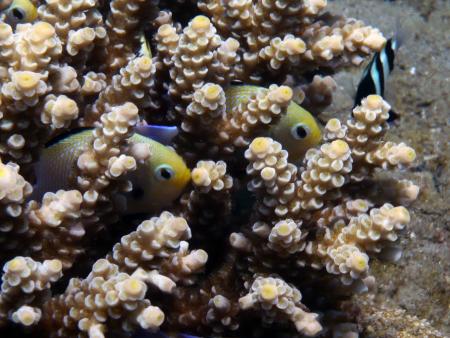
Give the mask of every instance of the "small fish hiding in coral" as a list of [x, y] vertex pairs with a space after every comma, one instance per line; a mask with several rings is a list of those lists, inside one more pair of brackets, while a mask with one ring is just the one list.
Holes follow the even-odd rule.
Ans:
[[37, 9], [30, 0], [15, 0], [4, 10], [5, 16], [5, 22], [13, 26], [17, 24], [23, 23], [30, 22], [34, 21], [37, 17]]
[[151, 49], [150, 44], [145, 34], [145, 32], [142, 32], [139, 38], [140, 48], [138, 52], [138, 55], [141, 56], [146, 56], [150, 58], [152, 58], [152, 53]]
[[[358, 85], [357, 92], [355, 97], [354, 106], [355, 107], [361, 104], [362, 99], [369, 95], [374, 94], [384, 97], [385, 88], [388, 77], [394, 68], [395, 54], [400, 45], [398, 36], [396, 35], [387, 41], [385, 46], [380, 52], [376, 52], [364, 71], [361, 79]], [[391, 109], [389, 113], [389, 117], [388, 122], [391, 122], [398, 118], [398, 114]]]
[[[190, 171], [186, 166], [183, 160], [173, 149], [162, 144], [149, 137], [157, 134], [152, 132], [155, 126], [142, 126], [137, 128], [137, 133], [130, 137], [130, 144], [136, 144], [141, 143], [149, 146], [151, 156], [133, 172], [128, 175], [133, 184], [133, 190], [128, 197], [130, 201], [126, 214], [142, 213], [157, 210], [169, 204], [178, 197], [190, 179]], [[82, 129], [56, 138], [47, 144], [41, 155], [40, 160], [36, 166], [36, 172], [37, 182], [34, 198], [38, 197], [46, 192], [69, 188], [69, 175], [81, 150], [92, 140], [92, 129]], [[160, 132], [164, 127], [155, 128]], [[170, 126], [167, 130], [173, 130]], [[138, 134], [143, 132], [145, 135]]]
[[[288, 152], [290, 160], [293, 162], [299, 161], [309, 148], [316, 146], [321, 140], [321, 131], [315, 119], [311, 114], [293, 101], [288, 107], [285, 115], [281, 117], [278, 123], [271, 127], [268, 134], [281, 143]], [[261, 87], [249, 85], [237, 85], [229, 87], [225, 92], [227, 100], [227, 110], [230, 112], [242, 102], [250, 96], [258, 91]]]

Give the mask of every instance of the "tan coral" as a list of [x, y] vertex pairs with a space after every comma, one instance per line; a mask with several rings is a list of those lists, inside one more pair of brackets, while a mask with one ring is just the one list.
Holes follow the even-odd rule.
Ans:
[[369, 95], [367, 98], [363, 99], [361, 105], [356, 107], [353, 111], [353, 117], [344, 124], [333, 118], [327, 123], [325, 136], [326, 140], [341, 139], [346, 141], [350, 147], [353, 160], [353, 170], [351, 174], [352, 180], [359, 181], [371, 174], [373, 170], [379, 167], [386, 169], [400, 168], [411, 164], [415, 160], [416, 154], [412, 148], [403, 143], [398, 144], [384, 141], [383, 137], [388, 129], [387, 120], [389, 116], [390, 105], [378, 95]]
[[[27, 197], [31, 194], [32, 190], [31, 186], [19, 173], [19, 166], [12, 163], [3, 164], [0, 159], [0, 202], [5, 205], [17, 203], [21, 203]], [[13, 211], [11, 208], [11, 212]]]
[[133, 271], [139, 266], [145, 267], [153, 265], [152, 261], [160, 257], [163, 258], [168, 257], [172, 254], [177, 252], [181, 241], [189, 239], [191, 235], [189, 226], [184, 218], [176, 217], [168, 212], [164, 212], [158, 217], [154, 217], [140, 224], [135, 232], [130, 233], [122, 238], [121, 242], [115, 245], [112, 254], [107, 258], [112, 262], [120, 266], [123, 271]]
[[18, 25], [15, 35], [15, 50], [17, 57], [16, 62], [10, 65], [16, 70], [39, 71], [44, 70], [51, 60], [59, 56], [62, 51], [62, 46], [53, 26], [46, 22], [37, 22], [33, 24]]
[[415, 150], [408, 146], [404, 143], [396, 144], [392, 142], [385, 142], [382, 146], [366, 155], [366, 162], [378, 167], [380, 167], [385, 170], [391, 169], [393, 168], [406, 166], [410, 164], [415, 160], [416, 156]]
[[208, 236], [208, 232], [211, 230], [209, 225], [214, 224], [216, 229], [226, 225], [226, 220], [231, 211], [231, 192], [233, 185], [233, 178], [227, 172], [227, 164], [223, 161], [199, 161], [191, 173], [191, 177], [194, 187], [192, 191], [182, 196], [181, 201], [183, 209], [182, 214], [190, 223], [196, 225], [195, 231], [198, 236]]
[[263, 88], [253, 95], [246, 101], [240, 104], [236, 110], [231, 112], [231, 116], [222, 120], [217, 126], [218, 136], [214, 143], [218, 144], [226, 152], [232, 152], [235, 147], [245, 147], [250, 143], [252, 135], [257, 135], [268, 128], [269, 124], [273, 124], [277, 122], [285, 112], [293, 97], [293, 92], [291, 88], [287, 86], [282, 86], [272, 85], [267, 89]]
[[114, 74], [119, 69], [125, 66], [134, 56], [135, 48], [139, 40], [138, 36], [140, 32], [139, 26], [143, 12], [153, 20], [152, 16], [156, 16], [156, 9], [152, 4], [148, 4], [143, 0], [134, 0], [130, 1], [120, 0], [114, 0], [109, 3], [111, 9], [106, 20], [106, 26], [108, 30], [108, 36], [109, 40], [106, 46], [106, 62], [104, 66], [110, 74]]
[[14, 52], [14, 39], [12, 27], [6, 23], [0, 21], [0, 48], [1, 46], [0, 55], [0, 63], [5, 63], [3, 64], [8, 65], [13, 62]]
[[[150, 79], [154, 70], [151, 59], [146, 56], [133, 58], [126, 66], [120, 69], [120, 73], [114, 76], [111, 83], [99, 94], [98, 98], [92, 106], [88, 110], [85, 115], [83, 124], [92, 125], [110, 106], [124, 104], [128, 100], [140, 108], [142, 108], [148, 105], [146, 94], [150, 87]], [[100, 84], [101, 85], [102, 78], [100, 74]]]
[[155, 38], [157, 45], [156, 49], [161, 59], [166, 67], [171, 66], [172, 62], [172, 58], [175, 54], [177, 46], [178, 46], [179, 36], [173, 24], [168, 23], [160, 26], [157, 31]]
[[301, 222], [295, 222], [291, 219], [281, 220], [282, 221], [277, 222], [271, 230], [268, 239], [268, 247], [273, 250], [279, 253], [280, 255], [285, 256], [299, 252], [304, 250], [306, 243], [305, 238], [309, 232], [301, 229]]
[[52, 84], [53, 92], [66, 94], [78, 92], [80, 88], [80, 83], [78, 82], [76, 70], [72, 67], [66, 64], [67, 65], [53, 65], [50, 67], [50, 71], [52, 78]]
[[38, 323], [42, 315], [42, 311], [38, 308], [34, 308], [29, 306], [21, 306], [20, 308], [11, 315], [12, 321], [18, 324], [21, 324], [25, 326], [29, 326], [34, 325]]
[[300, 59], [301, 58], [297, 57], [306, 51], [306, 46], [303, 40], [292, 35], [288, 34], [282, 39], [278, 37], [274, 38], [270, 41], [270, 45], [262, 49], [259, 53], [260, 58], [264, 60], [269, 62], [270, 67], [275, 71], [280, 69], [282, 65], [286, 65], [289, 64], [294, 65], [299, 63]]
[[188, 105], [195, 90], [204, 85], [208, 73], [208, 69], [213, 62], [214, 56], [213, 51], [217, 49], [221, 43], [220, 37], [216, 34], [216, 30], [208, 18], [204, 16], [198, 16], [191, 20], [180, 36], [177, 49], [172, 59], [173, 65], [170, 70], [170, 76], [172, 80], [169, 89], [169, 93], [174, 101], [176, 102], [175, 109], [177, 113], [183, 115], [185, 107]]
[[401, 181], [396, 181], [396, 189], [398, 192], [399, 197], [398, 198], [398, 202], [402, 204], [407, 204], [411, 203], [417, 199], [421, 188], [412, 181], [408, 180], [399, 180]]
[[[323, 237], [314, 242], [307, 243], [306, 254], [321, 258], [321, 264], [316, 260], [313, 261], [312, 266], [318, 268], [325, 266], [328, 272], [335, 274], [341, 275], [341, 280], [345, 283], [351, 283], [353, 279], [358, 279], [363, 278], [367, 275], [369, 267], [368, 263], [369, 259], [367, 253], [380, 252], [385, 245], [385, 242], [392, 242], [396, 241], [398, 237], [397, 233], [403, 229], [409, 223], [410, 219], [408, 211], [403, 207], [394, 207], [388, 203], [379, 208], [373, 208], [367, 213], [360, 213], [346, 221], [342, 219], [335, 221], [334, 224], [330, 224]], [[359, 204], [360, 202], [354, 201]]]
[[69, 31], [68, 40], [66, 45], [66, 49], [69, 55], [73, 56], [77, 55], [81, 51], [85, 51], [94, 48], [94, 41], [96, 37], [96, 32], [93, 28], [89, 27], [85, 27], [78, 30], [74, 31], [73, 30]]
[[181, 126], [182, 130], [190, 134], [199, 135], [206, 133], [211, 133], [211, 128], [213, 128], [215, 123], [219, 122], [225, 112], [226, 107], [225, 104], [226, 102], [225, 93], [221, 86], [211, 83], [207, 83], [195, 91], [191, 102], [187, 108], [186, 113], [186, 117], [182, 122]]
[[282, 149], [281, 144], [270, 138], [264, 138], [260, 137], [254, 139], [245, 153], [246, 159], [250, 162], [246, 170], [247, 174], [254, 177], [248, 184], [248, 190], [261, 193], [264, 197], [258, 206], [258, 210], [261, 214], [266, 215], [274, 214], [279, 217], [284, 217], [289, 214], [297, 214], [300, 210], [300, 202], [294, 201], [297, 177], [297, 167], [287, 161], [288, 153]]
[[106, 75], [102, 73], [96, 73], [91, 71], [84, 75], [84, 81], [81, 88], [81, 93], [84, 95], [94, 95], [98, 94], [103, 91], [106, 87], [107, 86], [106, 79]]
[[23, 111], [30, 107], [36, 106], [38, 103], [41, 96], [45, 95], [48, 91], [50, 89], [45, 81], [45, 78], [39, 73], [28, 71], [11, 71], [11, 81], [4, 84], [1, 89], [4, 98], [9, 100], [13, 103], [8, 108], [14, 111]]
[[[18, 308], [29, 301], [33, 300], [33, 296], [37, 297], [42, 292], [49, 289], [52, 282], [55, 282], [62, 277], [62, 263], [58, 260], [47, 260], [42, 263], [37, 262], [30, 258], [18, 256], [5, 264], [3, 268], [2, 283], [0, 295], [0, 320], [4, 321], [7, 317], [10, 311]], [[25, 320], [23, 310], [16, 314], [17, 319], [23, 318], [29, 325], [33, 324], [36, 319], [30, 318], [29, 320]], [[35, 316], [39, 315], [36, 312]]]
[[189, 250], [189, 246], [187, 242], [184, 241], [180, 243], [180, 249], [161, 264], [160, 269], [162, 274], [169, 277], [172, 280], [187, 285], [193, 285], [197, 280], [195, 274], [202, 272], [203, 269], [208, 259], [208, 255], [205, 250], [201, 249], [195, 250]]
[[[108, 318], [122, 320], [122, 330], [130, 332], [138, 326], [147, 329], [155, 330], [164, 322], [164, 314], [159, 308], [151, 305], [150, 301], [144, 298], [148, 286], [140, 279], [140, 275], [130, 275], [118, 271], [118, 267], [101, 258], [94, 264], [91, 272], [84, 280], [72, 279], [65, 293], [54, 297], [44, 305], [43, 317], [41, 321], [47, 330], [55, 332], [58, 337], [74, 335], [84, 332], [91, 337], [105, 337], [106, 331], [106, 322]], [[52, 314], [61, 314], [56, 316]]]
[[46, 0], [45, 4], [43, 4], [38, 8], [38, 12], [40, 19], [51, 24], [54, 27], [59, 38], [65, 43], [69, 34], [69, 30], [76, 30], [89, 25], [96, 20], [92, 19], [95, 17], [95, 7], [97, 4], [97, 0], [83, 0], [79, 1], [67, 0]]
[[82, 197], [80, 192], [76, 190], [68, 191], [59, 190], [59, 191], [55, 193], [47, 192], [43, 198], [41, 207], [38, 209], [30, 211], [28, 215], [31, 222], [40, 227], [57, 227], [66, 219], [76, 219], [80, 217], [80, 208], [82, 201]]
[[240, 63], [240, 57], [238, 53], [239, 43], [236, 39], [232, 38], [228, 38], [227, 40], [221, 42], [221, 44], [216, 51], [215, 57], [211, 66], [211, 73], [213, 74], [212, 81], [217, 84], [225, 86], [232, 80], [237, 77], [235, 69], [236, 64]]
[[325, 127], [325, 131], [323, 136], [325, 141], [329, 142], [338, 139], [344, 139], [347, 133], [347, 126], [342, 124], [340, 120], [336, 118], [331, 118], [327, 123]]
[[305, 312], [301, 303], [302, 296], [299, 290], [292, 285], [286, 283], [283, 279], [275, 277], [264, 277], [260, 276], [255, 279], [249, 287], [249, 293], [239, 299], [241, 309], [246, 310], [254, 308], [263, 312], [263, 320], [270, 324], [275, 321], [288, 320], [294, 323], [298, 332], [310, 336], [314, 336], [323, 329], [317, 318], [318, 314]]
[[41, 122], [45, 124], [51, 124], [53, 129], [68, 127], [72, 121], [78, 117], [79, 111], [78, 107], [75, 101], [71, 99], [64, 95], [61, 95], [57, 97], [54, 95], [49, 95], [45, 98], [45, 102], [41, 116]]
[[351, 150], [347, 143], [341, 140], [337, 140], [330, 143], [326, 143], [321, 146], [320, 150], [314, 149], [307, 152], [306, 157], [306, 168], [301, 174], [301, 181], [297, 190], [297, 195], [301, 202], [301, 207], [306, 210], [317, 210], [323, 206], [326, 193], [334, 189], [342, 187], [346, 181], [346, 177], [352, 170], [352, 165]]
[[94, 130], [94, 141], [90, 149], [85, 150], [78, 159], [77, 165], [81, 172], [88, 174], [97, 172], [102, 166], [106, 166], [109, 162], [110, 158], [119, 154], [120, 150], [116, 147], [125, 140], [131, 131], [131, 127], [137, 123], [138, 111], [136, 106], [131, 103], [126, 103], [121, 106], [112, 107], [111, 111], [104, 114], [101, 117], [102, 126]]
[[191, 174], [192, 180], [194, 185], [198, 187], [201, 192], [207, 193], [211, 190], [219, 191], [224, 189], [226, 190], [230, 189], [233, 183], [231, 176], [226, 175], [226, 163], [222, 161], [215, 162], [211, 161], [199, 161], [194, 169]]
[[317, 114], [322, 111], [332, 103], [333, 95], [337, 87], [335, 80], [330, 76], [325, 76], [315, 75], [311, 83], [302, 86], [299, 88], [303, 91], [304, 99], [301, 103], [305, 109], [314, 109], [314, 113]]

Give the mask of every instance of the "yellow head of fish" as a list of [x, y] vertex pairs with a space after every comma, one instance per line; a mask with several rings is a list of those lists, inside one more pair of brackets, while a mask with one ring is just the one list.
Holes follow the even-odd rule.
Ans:
[[37, 17], [37, 9], [31, 1], [27, 0], [14, 0], [10, 5], [5, 11], [6, 16], [5, 20], [8, 24], [13, 25], [34, 21]]
[[321, 131], [314, 117], [307, 111], [294, 102], [292, 102], [288, 107], [287, 112], [276, 125], [272, 126], [270, 130], [270, 135], [282, 144], [284, 149], [288, 150], [289, 156], [289, 160], [292, 162], [297, 162], [302, 158], [308, 149], [315, 146], [321, 142]]
[[136, 134], [131, 138], [131, 142], [137, 142], [149, 145], [151, 155], [147, 161], [134, 172], [129, 175], [133, 184], [133, 191], [131, 194], [128, 213], [156, 210], [168, 205], [178, 198], [190, 180], [190, 171], [181, 157], [172, 149], [144, 136]]
[[[276, 124], [272, 125], [269, 131], [269, 135], [282, 144], [283, 148], [287, 150], [289, 154], [289, 161], [294, 162], [300, 161], [308, 149], [317, 145], [321, 140], [321, 131], [314, 117], [307, 111], [293, 101], [288, 107], [286, 113]], [[239, 85], [235, 86], [231, 86], [226, 90], [227, 108], [227, 112], [231, 114], [239, 104], [246, 101], [252, 95], [259, 91], [261, 87], [250, 85]]]
[[[127, 177], [133, 182], [133, 189], [127, 197], [128, 202], [125, 213], [129, 214], [138, 213], [146, 213], [159, 210], [170, 205], [174, 200], [178, 198], [190, 180], [190, 171], [181, 157], [171, 148], [155, 141], [148, 137], [136, 133], [130, 139], [131, 144], [140, 143], [148, 145], [151, 156], [142, 164], [138, 165], [136, 171], [130, 172]], [[61, 136], [51, 141], [42, 152], [39, 161], [36, 165], [37, 184], [34, 189], [32, 198], [39, 199], [46, 192], [55, 192], [60, 189], [71, 190], [70, 175], [81, 149], [85, 148], [92, 140], [92, 130], [88, 129]]]

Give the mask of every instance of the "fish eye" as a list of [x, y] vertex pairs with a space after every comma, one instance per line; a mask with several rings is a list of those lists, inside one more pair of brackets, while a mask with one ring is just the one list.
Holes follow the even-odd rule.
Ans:
[[162, 181], [166, 181], [170, 180], [174, 175], [174, 172], [171, 166], [167, 165], [159, 165], [155, 170], [155, 175], [158, 180]]
[[300, 123], [295, 125], [294, 125], [291, 130], [291, 134], [295, 139], [300, 140], [305, 138], [310, 134], [310, 130], [308, 126], [304, 124]]
[[17, 7], [13, 7], [9, 12], [8, 15], [12, 22], [21, 22], [25, 19], [26, 15], [25, 11], [21, 8]]

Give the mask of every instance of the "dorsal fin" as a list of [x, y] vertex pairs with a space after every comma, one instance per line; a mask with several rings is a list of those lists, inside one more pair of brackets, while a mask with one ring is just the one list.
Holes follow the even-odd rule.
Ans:
[[44, 147], [47, 148], [48, 148], [71, 136], [87, 130], [91, 130], [94, 128], [86, 127], [82, 127], [78, 128], [75, 128], [70, 130], [65, 133], [60, 134], [55, 137], [51, 139], [46, 143]]
[[140, 125], [135, 127], [136, 133], [149, 138], [164, 145], [170, 145], [175, 137], [178, 135], [178, 128], [175, 126], [148, 125], [147, 125]]

